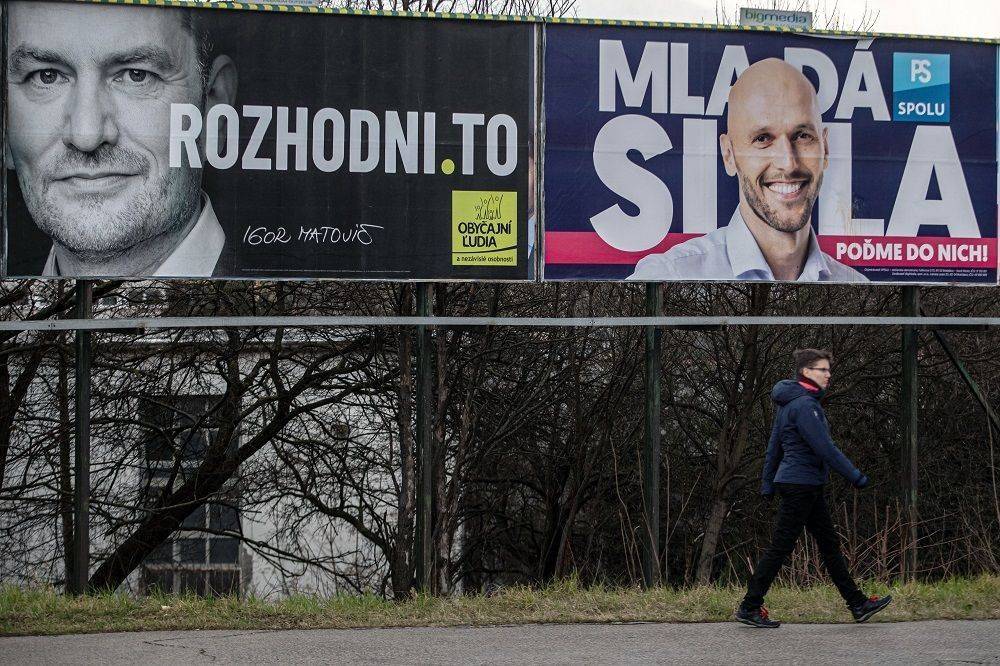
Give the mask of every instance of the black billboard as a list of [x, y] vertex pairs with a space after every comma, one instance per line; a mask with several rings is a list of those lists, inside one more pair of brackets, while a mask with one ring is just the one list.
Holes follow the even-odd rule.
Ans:
[[534, 24], [514, 21], [467, 21], [241, 9], [133, 6], [80, 2], [14, 2], [6, 3], [6, 144], [5, 277], [116, 277], [317, 278], [416, 280], [525, 280], [534, 278], [534, 159]]

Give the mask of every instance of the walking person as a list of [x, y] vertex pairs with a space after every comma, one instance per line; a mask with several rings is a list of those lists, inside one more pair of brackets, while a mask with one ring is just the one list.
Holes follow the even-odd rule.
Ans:
[[785, 559], [791, 554], [804, 526], [817, 542], [823, 564], [857, 622], [865, 622], [891, 602], [892, 597], [866, 597], [856, 585], [841, 554], [839, 539], [824, 497], [824, 488], [831, 467], [857, 488], [865, 488], [870, 482], [834, 444], [820, 400], [831, 379], [832, 354], [826, 350], [802, 349], [793, 353], [797, 379], [779, 381], [771, 391], [776, 411], [763, 467], [761, 493], [768, 500], [778, 493], [780, 502], [770, 545], [758, 563], [748, 585], [748, 590], [735, 615], [736, 621], [756, 627], [777, 628], [781, 623], [770, 619], [763, 600]]

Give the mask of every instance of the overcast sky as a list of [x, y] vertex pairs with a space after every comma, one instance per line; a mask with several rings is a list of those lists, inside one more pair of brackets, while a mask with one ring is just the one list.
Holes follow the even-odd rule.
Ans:
[[[813, 5], [819, 5], [821, 11], [814, 13], [814, 22], [822, 13], [837, 10], [844, 16], [844, 28], [854, 29], [867, 8], [870, 16], [878, 13], [872, 31], [931, 35], [1000, 38], [1000, 0], [868, 0], [819, 0]], [[639, 20], [716, 23], [716, 0], [577, 0], [577, 16], [581, 18], [630, 19]], [[739, 7], [765, 7], [771, 4], [763, 0], [719, 0], [729, 14], [735, 14]]]

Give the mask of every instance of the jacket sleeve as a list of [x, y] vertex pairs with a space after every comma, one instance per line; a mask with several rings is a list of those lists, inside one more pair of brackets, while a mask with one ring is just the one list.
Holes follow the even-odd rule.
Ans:
[[820, 407], [811, 400], [805, 402], [798, 407], [795, 420], [796, 426], [800, 434], [813, 450], [819, 456], [831, 467], [851, 483], [857, 482], [863, 475], [833, 442], [830, 436], [828, 428], [819, 413]]
[[779, 420], [776, 413], [774, 423], [767, 447], [762, 473], [761, 495], [772, 495], [774, 492], [773, 484], [777, 469], [783, 457], [784, 452], [779, 440]]

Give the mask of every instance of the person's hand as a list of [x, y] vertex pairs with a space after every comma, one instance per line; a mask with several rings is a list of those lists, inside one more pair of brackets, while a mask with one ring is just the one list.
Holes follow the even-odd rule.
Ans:
[[864, 474], [860, 474], [862, 475], [853, 483], [854, 487], [859, 489], [863, 489], [870, 485], [870, 480], [868, 476]]

